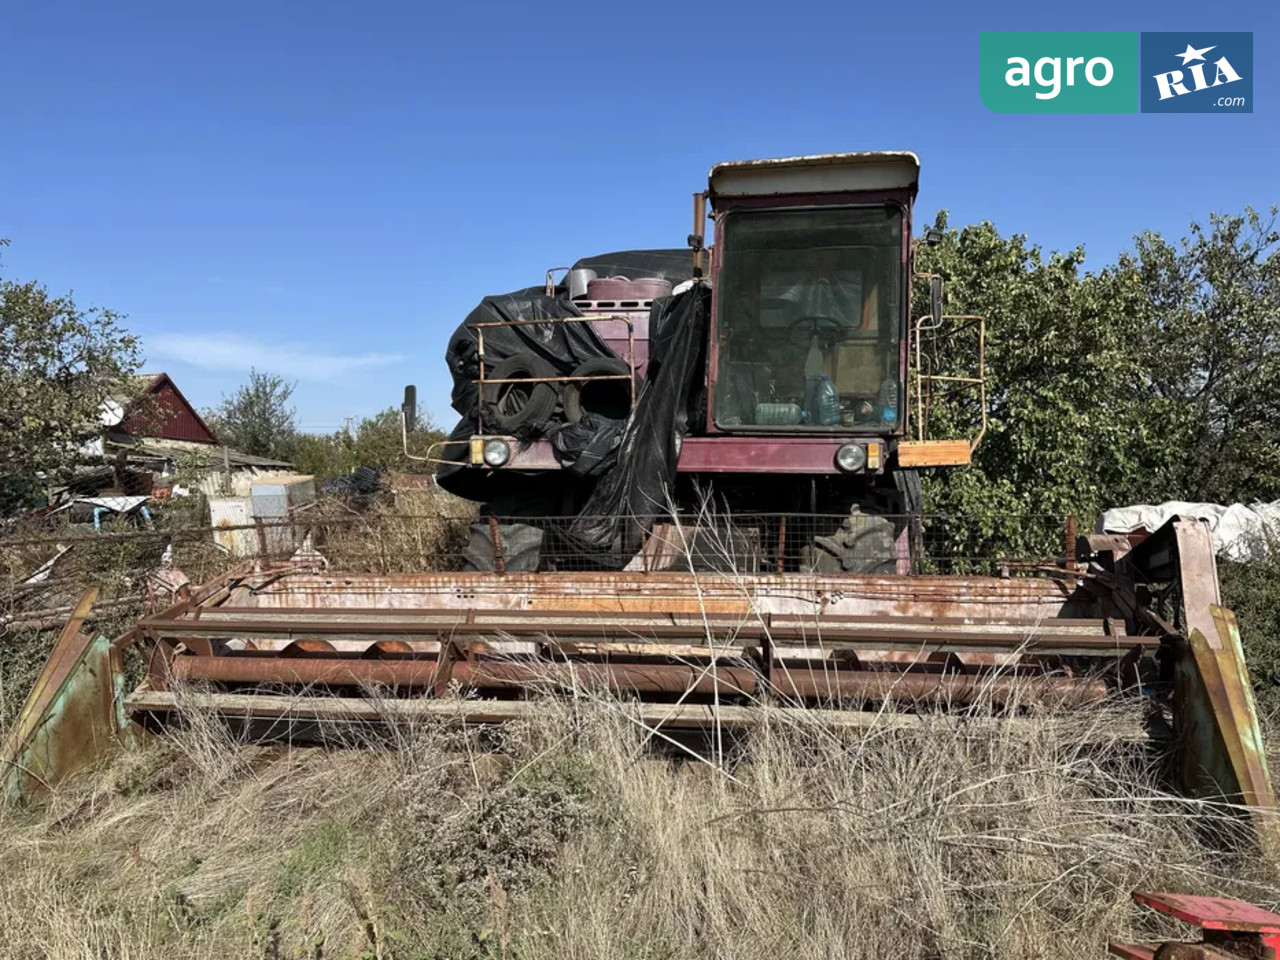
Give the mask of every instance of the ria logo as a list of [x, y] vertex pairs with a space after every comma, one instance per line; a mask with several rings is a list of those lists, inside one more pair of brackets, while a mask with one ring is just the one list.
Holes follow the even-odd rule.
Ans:
[[1142, 82], [1141, 105], [1142, 112], [1252, 112], [1252, 33], [1214, 33], [1202, 34], [1162, 33], [1143, 33], [1141, 39]]
[[[1194, 89], [1198, 91], [1206, 89], [1211, 86], [1219, 86], [1224, 83], [1237, 82], [1242, 79], [1225, 56], [1213, 62], [1216, 70], [1212, 85], [1207, 82], [1205, 74], [1205, 54], [1216, 48], [1212, 45], [1201, 49], [1195, 49], [1189, 43], [1184, 52], [1175, 56], [1181, 57], [1184, 68], [1190, 63], [1189, 73], [1194, 79]], [[1156, 74], [1154, 78], [1159, 90], [1159, 99], [1164, 100], [1176, 95], [1186, 95], [1193, 91], [1184, 84], [1184, 74], [1182, 70], [1172, 70], [1165, 73]]]

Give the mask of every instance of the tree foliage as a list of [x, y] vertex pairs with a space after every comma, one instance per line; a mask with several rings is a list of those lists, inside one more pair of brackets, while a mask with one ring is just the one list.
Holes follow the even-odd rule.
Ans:
[[1121, 258], [1117, 271], [1122, 276], [1129, 272], [1143, 293], [1144, 320], [1139, 347], [1148, 369], [1147, 391], [1176, 416], [1164, 425], [1165, 443], [1176, 443], [1182, 452], [1174, 482], [1187, 498], [1226, 502], [1275, 497], [1280, 489], [1280, 234], [1275, 229], [1275, 208], [1266, 220], [1250, 208], [1241, 216], [1212, 215], [1207, 229], [1192, 223], [1190, 236], [1173, 245], [1157, 234], [1143, 233], [1137, 239], [1136, 251]]
[[108, 398], [119, 399], [122, 386], [138, 368], [139, 341], [120, 326], [121, 316], [109, 309], [81, 309], [70, 295], [54, 296], [40, 283], [0, 280], [0, 466], [0, 510], [17, 507], [39, 483], [65, 480], [84, 456], [79, 447], [101, 430], [101, 407]]
[[206, 412], [206, 420], [222, 443], [243, 453], [286, 460], [290, 459], [297, 436], [296, 410], [288, 404], [296, 386], [275, 375], [252, 369], [247, 383], [243, 384], [230, 396], [225, 395], [217, 408]]
[[[399, 407], [392, 407], [360, 421], [352, 432], [342, 430], [327, 434], [299, 434], [295, 440], [293, 462], [300, 472], [329, 477], [346, 474], [358, 466], [370, 466], [382, 471], [430, 472], [430, 465], [409, 459], [404, 453], [400, 412]], [[414, 431], [409, 435], [409, 450], [417, 456], [424, 455], [430, 446], [444, 438], [443, 434], [420, 411]]]
[[[966, 518], [955, 526], [955, 536], [1006, 537], [1015, 548], [1036, 549], [1010, 528], [1010, 517], [1029, 514], [1076, 515], [1086, 522], [1108, 506], [1175, 499], [1252, 500], [1280, 497], [1280, 238], [1269, 221], [1250, 209], [1240, 216], [1215, 215], [1176, 245], [1149, 231], [1137, 236], [1134, 250], [1096, 272], [1085, 271], [1083, 248], [1047, 255], [1021, 235], [1004, 238], [988, 223], [954, 230], [939, 213], [942, 243], [918, 251], [917, 269], [942, 274], [947, 282], [947, 311], [985, 315], [990, 425], [969, 469], [936, 472], [926, 478], [927, 511]], [[929, 424], [933, 436], [962, 434], [980, 419], [973, 391], [942, 397]], [[938, 342], [934, 371], [953, 375], [972, 371], [978, 349], [974, 329]], [[914, 314], [927, 313], [924, 285], [918, 287]]]

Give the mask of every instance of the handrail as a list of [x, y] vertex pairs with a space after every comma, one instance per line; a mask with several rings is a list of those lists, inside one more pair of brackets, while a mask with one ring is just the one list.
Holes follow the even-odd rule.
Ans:
[[[928, 405], [925, 400], [925, 383], [958, 383], [978, 386], [981, 415], [980, 428], [975, 437], [968, 441], [970, 452], [975, 451], [984, 437], [988, 427], [988, 418], [985, 363], [985, 317], [979, 315], [957, 314], [942, 314], [938, 323], [933, 323], [933, 315], [922, 315], [915, 320], [913, 329], [914, 337], [915, 367], [913, 374], [916, 414], [916, 440], [924, 442], [927, 429]], [[922, 333], [938, 331], [943, 327], [943, 321], [972, 321], [977, 323], [978, 335], [978, 376], [972, 377], [924, 374], [922, 346]], [[908, 409], [912, 406], [909, 398]]]

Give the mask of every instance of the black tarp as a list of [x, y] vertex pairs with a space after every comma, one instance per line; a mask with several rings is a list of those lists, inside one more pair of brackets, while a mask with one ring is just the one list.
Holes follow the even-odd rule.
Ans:
[[[475, 324], [521, 320], [556, 320], [583, 315], [566, 297], [546, 296], [544, 288], [532, 288], [508, 294], [486, 297], [452, 334], [445, 359], [453, 379], [452, 405], [462, 418], [450, 435], [451, 443], [443, 449], [442, 459], [459, 461], [458, 465], [440, 465], [436, 475], [441, 487], [456, 495], [481, 502], [516, 491], [532, 479], [529, 473], [476, 470], [464, 468], [470, 450], [466, 441], [476, 432], [478, 397], [477, 379], [480, 371], [479, 340]], [[537, 355], [550, 363], [558, 376], [569, 376], [585, 360], [602, 357], [616, 357], [589, 322], [559, 323], [548, 322], [483, 328], [485, 375], [490, 376], [496, 364], [518, 353]]]
[[[542, 286], [485, 298], [451, 335], [445, 358], [453, 380], [451, 404], [461, 416], [441, 457], [459, 463], [439, 466], [436, 476], [441, 486], [450, 493], [483, 503], [554, 500], [558, 481], [544, 473], [509, 470], [492, 471], [466, 468], [470, 437], [476, 434], [478, 391], [473, 381], [479, 377], [478, 340], [474, 324], [518, 320], [558, 320], [582, 315], [561, 286], [550, 298]], [[489, 377], [495, 364], [517, 353], [533, 354], [549, 362], [560, 376], [569, 376], [585, 360], [616, 356], [588, 322], [578, 323], [533, 323], [484, 328], [485, 375]], [[623, 445], [624, 424], [595, 415], [574, 426], [555, 422], [544, 429], [567, 472], [579, 477], [608, 477]], [[692, 254], [688, 249], [619, 251], [581, 259], [574, 266], [592, 269], [601, 277], [622, 275], [632, 279], [658, 277], [677, 284], [692, 277]], [[678, 353], [664, 345], [681, 324], [682, 306], [692, 302], [683, 296], [656, 301], [651, 313], [648, 381], [661, 369], [664, 355]], [[666, 428], [651, 421], [649, 429], [684, 430], [687, 412], [683, 407], [669, 412], [681, 419]]]
[[[486, 297], [467, 317], [450, 338], [446, 353], [446, 361], [454, 381], [451, 404], [461, 416], [474, 418], [478, 399], [477, 388], [473, 381], [479, 377], [479, 360], [476, 324], [525, 320], [555, 320], [583, 315], [566, 297], [546, 296], [543, 288], [532, 288], [512, 293]], [[575, 323], [529, 323], [483, 329], [486, 377], [497, 363], [517, 353], [530, 353], [549, 361], [561, 375], [567, 376], [581, 363], [591, 358], [615, 356], [588, 322]]]
[[552, 442], [558, 458], [564, 468], [577, 476], [594, 477], [605, 474], [614, 464], [626, 421], [607, 418], [589, 412], [584, 414], [580, 421], [559, 426], [554, 434]]
[[669, 511], [679, 453], [679, 441], [700, 412], [710, 313], [710, 286], [702, 282], [679, 295], [655, 301], [651, 321], [650, 357], [645, 386], [625, 427], [613, 468], [604, 475], [570, 528], [570, 535], [586, 550], [600, 553], [603, 557], [628, 558], [640, 549], [648, 526], [647, 518]]

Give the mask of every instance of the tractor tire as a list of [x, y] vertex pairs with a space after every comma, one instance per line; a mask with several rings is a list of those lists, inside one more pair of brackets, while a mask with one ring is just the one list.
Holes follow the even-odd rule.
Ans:
[[[484, 408], [488, 419], [498, 431], [521, 437], [530, 437], [544, 432], [554, 414], [559, 397], [555, 385], [546, 381], [526, 384], [512, 383], [485, 384]], [[521, 353], [513, 355], [497, 363], [486, 379], [499, 380], [538, 380], [557, 376], [557, 372], [551, 363], [533, 354]]]
[[[544, 538], [544, 529], [526, 524], [510, 523], [498, 526], [497, 544], [502, 551], [502, 566], [505, 572], [534, 572], [538, 569]], [[463, 572], [492, 572], [498, 569], [497, 553], [492, 532], [486, 521], [470, 525], [467, 544], [462, 548]]]
[[[579, 423], [587, 412], [607, 419], [626, 420], [631, 407], [631, 386], [626, 380], [605, 380], [601, 381], [571, 381], [566, 384], [563, 394], [563, 405], [566, 420], [570, 423]], [[628, 376], [632, 373], [629, 365], [620, 359], [611, 357], [599, 357], [584, 362], [573, 371], [572, 377], [603, 376]]]
[[855, 573], [860, 574], [895, 574], [897, 570], [897, 556], [894, 524], [889, 518], [862, 512], [856, 504], [846, 518], [832, 534], [815, 536], [801, 551], [801, 572], [824, 574]]

